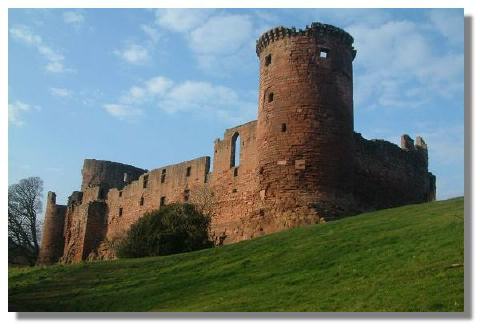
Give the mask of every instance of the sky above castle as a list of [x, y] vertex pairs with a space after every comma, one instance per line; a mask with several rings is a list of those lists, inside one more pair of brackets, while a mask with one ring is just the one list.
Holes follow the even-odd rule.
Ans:
[[255, 42], [262, 32], [279, 25], [302, 28], [316, 20], [343, 28], [353, 36], [357, 55], [353, 63], [355, 130], [367, 138], [384, 139], [399, 144], [401, 134], [421, 135], [429, 145], [430, 169], [437, 177], [437, 195], [441, 199], [464, 194], [464, 31], [463, 10], [400, 9], [390, 10], [352, 9], [253, 9], [183, 10], [107, 9], [69, 10], [9, 9], [9, 184], [29, 176], [39, 176], [45, 181], [45, 190], [57, 191], [58, 203], [64, 203], [71, 192], [80, 188], [81, 178], [80, 171], [85, 158], [107, 159], [150, 169], [206, 155], [213, 156], [213, 140], [222, 137], [225, 129], [257, 119], [258, 61], [255, 51]]

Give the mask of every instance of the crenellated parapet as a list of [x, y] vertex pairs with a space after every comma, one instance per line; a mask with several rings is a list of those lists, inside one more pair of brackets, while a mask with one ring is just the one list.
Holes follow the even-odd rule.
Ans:
[[328, 36], [336, 38], [345, 43], [349, 47], [351, 47], [352, 53], [352, 59], [355, 59], [356, 51], [352, 45], [354, 41], [353, 37], [348, 33], [342, 29], [335, 26], [318, 22], [314, 22], [309, 26], [307, 25], [305, 29], [288, 28], [281, 26], [276, 27], [262, 34], [256, 43], [256, 52], [258, 57], [263, 49], [271, 43], [286, 38], [304, 36], [313, 37], [321, 37]]

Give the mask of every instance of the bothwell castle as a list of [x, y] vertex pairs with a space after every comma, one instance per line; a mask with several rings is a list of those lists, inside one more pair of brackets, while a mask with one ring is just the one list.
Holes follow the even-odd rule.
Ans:
[[210, 157], [204, 157], [147, 171], [133, 166], [102, 160], [86, 159], [83, 166], [81, 190], [72, 192], [67, 205], [57, 205], [54, 192], [48, 194], [39, 263], [48, 264], [60, 261], [67, 263], [91, 259], [108, 259], [114, 256], [111, 243], [122, 236], [143, 214], [172, 202], [190, 202], [198, 190], [208, 189], [213, 201], [211, 237], [217, 244], [231, 243], [302, 225], [324, 222], [352, 214], [408, 204], [435, 200], [435, 176], [428, 171], [428, 147], [420, 136], [413, 141], [408, 135], [401, 136], [400, 147], [384, 140], [367, 140], [353, 130], [352, 62], [356, 54], [351, 35], [334, 26], [314, 22], [303, 30], [292, 28], [277, 27], [263, 34], [257, 41], [256, 50], [260, 63], [258, 105], [258, 119], [226, 130], [222, 139], [214, 140], [213, 171]]

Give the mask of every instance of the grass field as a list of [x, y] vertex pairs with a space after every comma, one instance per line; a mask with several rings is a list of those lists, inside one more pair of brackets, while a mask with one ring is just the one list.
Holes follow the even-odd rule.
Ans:
[[218, 248], [171, 256], [31, 268], [9, 268], [9, 311], [418, 311], [463, 311], [464, 303], [464, 234], [463, 197], [449, 200], [373, 212], [325, 224], [298, 228], [239, 243]]

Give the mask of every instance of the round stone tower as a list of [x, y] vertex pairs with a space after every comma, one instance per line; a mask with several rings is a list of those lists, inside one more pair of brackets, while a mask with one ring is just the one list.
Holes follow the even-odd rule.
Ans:
[[260, 77], [257, 134], [258, 168], [260, 196], [265, 208], [280, 225], [289, 226], [301, 224], [298, 220], [319, 221], [347, 214], [352, 206], [353, 122], [352, 65], [356, 52], [352, 46], [353, 38], [345, 31], [331, 25], [317, 23], [313, 23], [304, 30], [292, 28], [277, 27], [263, 34], [257, 42], [256, 51], [260, 61]]
[[66, 210], [66, 206], [56, 204], [56, 195], [52, 192], [48, 192], [47, 199], [45, 217], [43, 228], [43, 232], [39, 254], [37, 262], [44, 265], [52, 264], [58, 261], [63, 254], [64, 241], [63, 234], [64, 225]]

